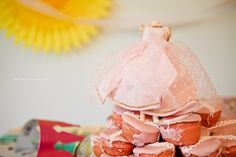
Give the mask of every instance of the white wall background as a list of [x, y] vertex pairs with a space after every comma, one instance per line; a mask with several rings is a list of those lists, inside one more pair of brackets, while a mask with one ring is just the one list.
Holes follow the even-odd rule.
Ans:
[[[35, 53], [30, 49], [24, 49], [22, 45], [13, 45], [13, 39], [5, 39], [3, 32], [0, 35], [0, 134], [5, 133], [8, 129], [22, 126], [27, 121], [32, 118], [39, 118], [66, 121], [71, 123], [88, 124], [104, 124], [106, 116], [111, 112], [111, 105], [102, 105], [92, 99], [90, 90], [92, 77], [93, 77], [97, 66], [111, 53], [139, 39], [138, 26], [123, 30], [124, 29], [116, 30], [104, 30], [100, 36], [96, 38], [93, 42], [79, 50], [75, 50], [67, 55], [56, 55], [52, 54], [46, 55], [42, 53]], [[184, 20], [200, 18], [210, 15], [214, 17], [207, 21], [193, 26], [173, 28], [173, 33], [172, 40], [177, 40], [185, 43], [190, 46], [197, 55], [208, 72], [220, 94], [224, 96], [236, 96], [236, 90], [236, 9], [234, 5], [215, 13], [207, 12], [206, 8], [219, 2], [211, 0], [206, 2], [205, 0], [195, 1], [184, 0], [178, 1], [159, 1], [153, 0], [149, 1], [139, 0], [132, 0], [128, 1], [122, 0], [118, 0], [115, 5], [113, 14], [114, 20], [117, 16], [121, 18], [126, 17], [137, 19], [125, 22], [133, 26], [151, 21], [153, 19], [160, 19], [172, 23]], [[34, 80], [24, 81], [16, 80], [17, 78], [46, 79], [39, 81]], [[144, 20], [143, 17], [149, 17]]]

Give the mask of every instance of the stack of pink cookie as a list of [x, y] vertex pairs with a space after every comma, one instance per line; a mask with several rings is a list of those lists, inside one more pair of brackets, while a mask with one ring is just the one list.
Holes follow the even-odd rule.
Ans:
[[98, 157], [101, 156], [131, 156], [172, 157], [176, 156], [176, 149], [182, 153], [177, 154], [177, 155], [196, 157], [201, 157], [205, 156], [214, 157], [219, 157], [222, 153], [226, 157], [234, 157], [236, 154], [236, 120], [228, 120], [220, 121], [208, 128], [202, 125], [204, 123], [201, 118], [200, 114], [190, 113], [177, 116], [157, 117], [144, 114], [139, 111], [135, 111], [124, 109], [116, 105], [113, 109], [113, 113], [107, 120], [107, 127], [105, 131], [91, 137], [92, 147], [94, 155]]
[[152, 118], [148, 116], [142, 117], [145, 115], [140, 115], [140, 112], [128, 110], [122, 108], [116, 105], [113, 110], [113, 114], [107, 119], [108, 123], [106, 131], [101, 132], [97, 135], [93, 135], [91, 138], [93, 151], [96, 156], [139, 156], [147, 156], [151, 154], [155, 154], [157, 156], [166, 156], [170, 157], [174, 156], [175, 152], [175, 148], [173, 144], [166, 142], [160, 142], [160, 130], [157, 125]]
[[228, 157], [232, 157], [236, 155], [236, 138], [234, 134], [236, 125], [235, 120], [222, 121], [218, 122], [221, 114], [221, 100], [217, 95], [215, 88], [201, 65], [191, 50], [182, 44], [170, 42], [171, 33], [169, 28], [161, 25], [157, 22], [153, 22], [151, 26], [141, 26], [142, 38], [143, 40], [129, 47], [109, 60], [115, 63], [110, 65], [97, 89], [98, 96], [103, 103], [109, 98], [115, 106], [113, 109], [112, 115], [107, 118], [107, 127], [104, 131], [92, 136], [91, 139], [93, 154], [98, 157], [103, 156], [124, 156], [147, 157], [172, 157], [176, 156], [197, 157], [218, 157], [222, 155]]

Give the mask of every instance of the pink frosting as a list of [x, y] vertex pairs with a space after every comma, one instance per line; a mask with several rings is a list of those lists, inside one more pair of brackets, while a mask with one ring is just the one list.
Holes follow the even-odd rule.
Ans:
[[[160, 120], [158, 124], [160, 125], [160, 130], [161, 134], [164, 138], [168, 138], [174, 140], [174, 141], [178, 141], [182, 138], [182, 134], [183, 130], [180, 128], [174, 128], [176, 129], [169, 127], [172, 124], [188, 122], [197, 122], [201, 121], [201, 117], [197, 114], [190, 113], [188, 114], [187, 114], [175, 117], [171, 116], [172, 117], [166, 117]], [[166, 125], [167, 127], [165, 127]]]
[[219, 139], [213, 138], [209, 138], [211, 139], [208, 139], [193, 146], [188, 148], [187, 146], [183, 147], [181, 147], [182, 152], [187, 156], [190, 156], [192, 154], [198, 156], [208, 156], [213, 153], [217, 151], [219, 149], [220, 151], [221, 147], [221, 141]]
[[159, 129], [152, 123], [154, 122], [148, 121], [144, 121], [144, 122], [139, 119], [139, 116], [129, 112], [125, 112], [122, 116], [123, 122], [124, 122], [133, 127], [141, 133], [137, 134], [134, 134], [133, 137], [134, 141], [133, 142], [135, 145], [140, 146], [144, 145], [146, 143], [151, 143], [155, 142], [159, 140]]
[[142, 146], [146, 143], [151, 143], [155, 142], [159, 140], [159, 134], [157, 133], [148, 133], [140, 132], [142, 133], [133, 135], [134, 140], [133, 143], [134, 144], [138, 146]]
[[210, 130], [213, 135], [235, 135], [236, 137], [236, 119], [231, 119], [233, 120], [226, 120], [217, 122], [215, 126], [211, 127]]
[[176, 141], [180, 141], [181, 137], [182, 139], [182, 134], [183, 130], [179, 128], [174, 129], [172, 128], [168, 128], [170, 127], [165, 128], [161, 126], [160, 129], [161, 134], [163, 138], [173, 139], [171, 140]]
[[200, 122], [201, 120], [201, 116], [200, 116], [197, 114], [190, 113], [188, 114], [182, 115], [174, 117], [170, 116], [171, 117], [166, 117], [162, 119], [159, 121], [159, 125], [169, 125], [178, 123], [189, 122]]
[[146, 145], [143, 147], [136, 147], [133, 151], [136, 156], [139, 156], [141, 154], [152, 154], [157, 155], [165, 151], [169, 150], [173, 152], [173, 155], [174, 157], [175, 149], [174, 145], [167, 142], [157, 142], [155, 143]]
[[115, 141], [127, 142], [127, 140], [120, 134], [122, 134], [121, 130], [120, 130], [116, 128], [110, 128], [112, 129], [108, 129], [100, 133], [100, 136], [101, 138], [106, 140], [110, 142], [111, 143]]
[[135, 115], [135, 114], [129, 112], [125, 112], [122, 116], [123, 121], [136, 129], [141, 132], [150, 133], [158, 133], [159, 131], [159, 129], [154, 125], [155, 124], [149, 121], [144, 121], [144, 122], [139, 119], [139, 115]]

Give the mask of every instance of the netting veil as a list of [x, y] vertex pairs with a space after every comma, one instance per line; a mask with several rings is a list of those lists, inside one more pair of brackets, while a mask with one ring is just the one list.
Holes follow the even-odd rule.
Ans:
[[204, 69], [195, 55], [188, 47], [182, 44], [169, 41], [170, 31], [167, 27], [155, 23], [150, 26], [144, 26], [142, 32], [142, 40], [121, 51], [112, 57], [110, 57], [108, 63], [104, 65], [105, 69], [100, 77], [101, 81], [97, 89], [98, 95], [102, 102], [104, 102], [109, 99], [116, 104], [127, 109], [138, 110], [145, 110], [147, 114], [163, 116], [195, 109], [205, 105], [208, 108], [214, 108], [214, 106], [219, 104], [221, 100], [218, 96], [215, 88]]

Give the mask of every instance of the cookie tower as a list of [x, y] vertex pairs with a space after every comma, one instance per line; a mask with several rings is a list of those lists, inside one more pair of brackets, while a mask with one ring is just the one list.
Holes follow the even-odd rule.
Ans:
[[[183, 44], [170, 42], [171, 32], [169, 28], [155, 21], [149, 26], [141, 26], [140, 29], [142, 36], [142, 40], [128, 47], [113, 58], [110, 58], [110, 62], [114, 62], [111, 67], [110, 65], [97, 89], [98, 96], [103, 103], [108, 99], [115, 105], [112, 115], [107, 119], [108, 123], [106, 130], [90, 137], [94, 156], [119, 156], [154, 157], [195, 156], [193, 157], [208, 156], [214, 157], [222, 155], [234, 156], [236, 152], [236, 139], [234, 134], [236, 126], [235, 120], [222, 121], [217, 123], [221, 114], [221, 100], [217, 95], [215, 88], [198, 60], [188, 47], [184, 46]], [[216, 134], [213, 133], [216, 128], [223, 128], [229, 128], [226, 135], [220, 131]]]

